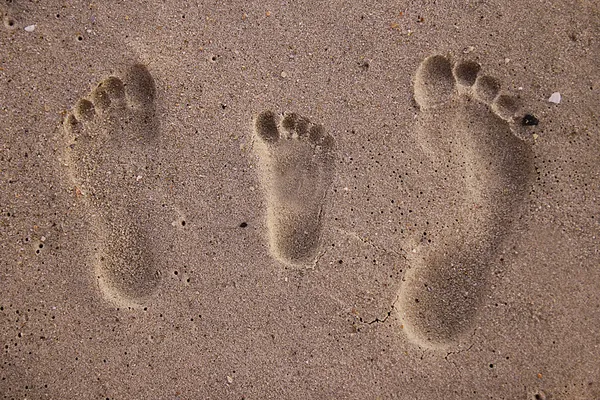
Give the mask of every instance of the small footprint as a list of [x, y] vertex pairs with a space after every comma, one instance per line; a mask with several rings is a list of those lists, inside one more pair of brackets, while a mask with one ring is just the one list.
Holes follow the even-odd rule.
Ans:
[[261, 173], [261, 180], [266, 194], [267, 210], [267, 224], [272, 255], [278, 260], [290, 266], [307, 267], [314, 265], [319, 246], [322, 227], [324, 201], [328, 190], [332, 183], [334, 168], [334, 138], [323, 131], [323, 126], [312, 124], [308, 119], [293, 113], [286, 113], [281, 120], [272, 111], [264, 111], [255, 119], [255, 148], [258, 154]]
[[128, 68], [123, 80], [115, 76], [105, 79], [85, 98], [79, 100], [72, 111], [68, 113], [63, 123], [65, 138], [68, 143], [65, 156], [77, 195], [85, 199], [97, 231], [98, 243], [92, 243], [96, 256], [96, 274], [100, 288], [106, 298], [121, 306], [136, 307], [156, 290], [160, 280], [160, 274], [152, 254], [150, 241], [152, 208], [150, 199], [153, 191], [154, 167], [157, 145], [158, 124], [155, 115], [155, 83], [147, 68], [139, 63]]
[[462, 62], [454, 65], [445, 57], [436, 55], [425, 59], [417, 70], [414, 85], [414, 97], [421, 110], [417, 126], [419, 139], [430, 143], [421, 146], [438, 152], [443, 165], [456, 171], [451, 183], [462, 192], [462, 205], [453, 210], [439, 210], [438, 218], [446, 218], [451, 226], [458, 221], [457, 230], [446, 232], [441, 244], [428, 249], [420, 248], [413, 257], [411, 269], [406, 273], [396, 307], [403, 327], [409, 338], [423, 347], [438, 348], [455, 343], [472, 327], [477, 309], [482, 305], [491, 265], [494, 261], [497, 248], [502, 239], [511, 234], [511, 228], [528, 191], [529, 183], [533, 176], [533, 155], [530, 146], [513, 134], [511, 128], [520, 109], [517, 99], [500, 93], [500, 82], [494, 78], [480, 74], [480, 65], [474, 62]]

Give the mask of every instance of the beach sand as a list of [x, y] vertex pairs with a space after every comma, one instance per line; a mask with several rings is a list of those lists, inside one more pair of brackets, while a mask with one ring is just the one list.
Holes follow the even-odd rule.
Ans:
[[144, 2], [45, 2], [16, 0], [1, 2], [0, 44], [0, 399], [600, 399], [600, 175], [600, 8], [593, 0], [537, 1], [478, 0], [407, 2]]

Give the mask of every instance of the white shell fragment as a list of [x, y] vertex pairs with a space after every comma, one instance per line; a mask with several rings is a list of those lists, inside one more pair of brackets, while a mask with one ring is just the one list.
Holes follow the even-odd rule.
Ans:
[[561, 102], [561, 94], [558, 92], [554, 92], [550, 97], [548, 100], [548, 101], [553, 103], [558, 104]]
[[24, 28], [25, 31], [29, 32], [33, 32], [35, 30], [36, 26], [37, 25], [29, 25]]

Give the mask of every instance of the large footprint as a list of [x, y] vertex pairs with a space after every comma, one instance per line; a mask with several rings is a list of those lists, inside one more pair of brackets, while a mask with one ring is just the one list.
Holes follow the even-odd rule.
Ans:
[[433, 56], [424, 60], [417, 70], [414, 85], [414, 96], [421, 110], [418, 129], [422, 130], [421, 137], [442, 147], [449, 144], [453, 149], [445, 149], [445, 166], [454, 166], [458, 172], [452, 182], [462, 191], [463, 206], [451, 211], [440, 210], [439, 216], [451, 220], [450, 224], [460, 221], [457, 232], [447, 233], [441, 244], [430, 250], [423, 250], [424, 256], [414, 256], [412, 268], [406, 274], [396, 307], [404, 329], [410, 339], [424, 347], [438, 348], [455, 343], [472, 327], [476, 312], [483, 302], [483, 295], [487, 287], [488, 275], [500, 241], [510, 233], [513, 220], [528, 191], [528, 183], [533, 175], [533, 156], [529, 145], [515, 136], [510, 129], [520, 108], [516, 99], [499, 93], [500, 84], [495, 78], [479, 74], [480, 65], [471, 61], [454, 65], [445, 57]]
[[151, 208], [149, 199], [152, 195], [158, 126], [155, 114], [155, 87], [154, 80], [144, 65], [137, 64], [128, 68], [123, 80], [113, 75], [103, 81], [85, 98], [80, 99], [71, 112], [67, 115], [63, 124], [68, 145], [66, 149], [66, 156], [71, 177], [76, 187], [76, 193], [86, 199], [99, 242], [92, 244], [96, 253], [95, 272], [101, 290], [105, 297], [121, 306], [134, 307], [140, 305], [158, 286], [160, 274], [153, 257], [149, 241]]
[[323, 131], [322, 126], [313, 124], [305, 118], [293, 113], [286, 113], [280, 122], [272, 111], [264, 111], [256, 117], [254, 133], [257, 138], [255, 147], [258, 153], [261, 172], [261, 180], [266, 193], [267, 207], [267, 224], [272, 255], [280, 261], [290, 266], [309, 267], [314, 264], [319, 249], [325, 196], [332, 182], [334, 166], [334, 139]]

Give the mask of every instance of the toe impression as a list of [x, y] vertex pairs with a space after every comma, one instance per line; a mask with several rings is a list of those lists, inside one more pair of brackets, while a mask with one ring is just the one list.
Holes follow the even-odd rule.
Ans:
[[77, 120], [82, 121], [89, 121], [94, 118], [96, 113], [94, 104], [90, 101], [86, 99], [80, 99], [75, 106], [73, 110], [74, 114]]
[[422, 109], [432, 108], [447, 102], [455, 91], [455, 82], [450, 61], [445, 57], [438, 55], [434, 55], [424, 60], [418, 68], [416, 73], [414, 85], [414, 97], [416, 101]]
[[495, 78], [486, 75], [477, 77], [477, 78], [473, 87], [475, 96], [481, 101], [488, 104], [492, 103], [498, 94], [501, 86], [499, 81]]
[[460, 85], [469, 87], [474, 85], [481, 69], [481, 65], [476, 62], [472, 61], [465, 62], [459, 63], [454, 67], [454, 75], [457, 81]]
[[124, 85], [124, 90], [129, 101], [133, 106], [141, 108], [150, 109], [154, 107], [154, 100], [156, 93], [156, 89], [154, 79], [144, 64], [134, 64], [127, 72], [125, 78], [126, 85]]
[[255, 121], [255, 131], [256, 135], [266, 143], [274, 143], [278, 141], [280, 136], [275, 115], [272, 111], [267, 110], [260, 113], [257, 117]]

